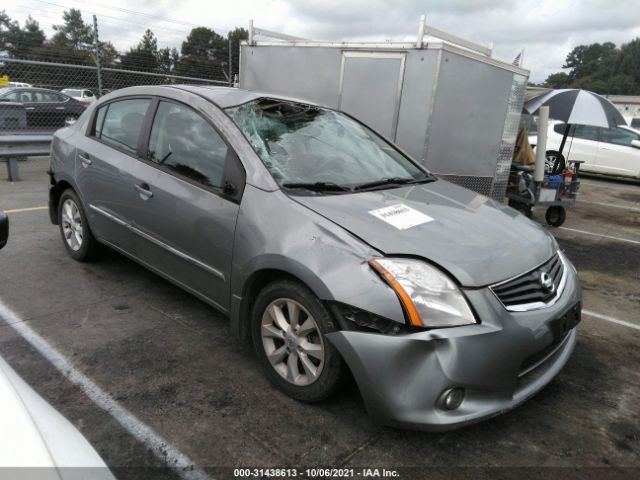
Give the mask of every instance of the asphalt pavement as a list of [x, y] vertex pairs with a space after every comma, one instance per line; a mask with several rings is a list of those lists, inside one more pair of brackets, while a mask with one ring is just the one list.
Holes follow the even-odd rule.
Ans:
[[[188, 478], [206, 474], [216, 478], [240, 478], [233, 468], [340, 467], [366, 477], [364, 468], [385, 468], [405, 478], [505, 478], [509, 477], [640, 478], [640, 183], [585, 177], [577, 205], [569, 211], [564, 227], [550, 229], [578, 270], [584, 291], [584, 311], [575, 352], [564, 370], [540, 393], [512, 412], [464, 429], [442, 433], [424, 433], [379, 427], [367, 415], [357, 389], [352, 383], [332, 399], [315, 405], [301, 404], [281, 394], [263, 377], [250, 345], [237, 342], [231, 336], [226, 318], [205, 304], [123, 256], [110, 251], [102, 261], [89, 264], [76, 263], [66, 254], [57, 228], [49, 223], [47, 208], [47, 157], [20, 163], [22, 182], [8, 183], [4, 176], [4, 165], [0, 166], [0, 208], [9, 212], [11, 231], [8, 244], [0, 253], [0, 303], [6, 307], [0, 326], [0, 355], [46, 400], [66, 416], [88, 439], [119, 478]], [[535, 210], [535, 218], [544, 222], [544, 210]], [[65, 362], [62, 369], [55, 367], [55, 359]], [[125, 422], [122, 411], [132, 414]], [[184, 460], [194, 465], [182, 469]]]

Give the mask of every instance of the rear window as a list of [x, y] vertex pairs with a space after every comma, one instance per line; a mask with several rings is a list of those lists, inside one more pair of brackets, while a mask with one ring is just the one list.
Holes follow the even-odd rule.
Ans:
[[81, 98], [82, 94], [82, 91], [80, 90], [63, 90], [63, 93], [74, 98]]
[[107, 143], [131, 153], [136, 153], [138, 138], [144, 121], [145, 115], [150, 103], [150, 99], [132, 99], [113, 102], [100, 108], [96, 115], [96, 123], [94, 127], [94, 136]]

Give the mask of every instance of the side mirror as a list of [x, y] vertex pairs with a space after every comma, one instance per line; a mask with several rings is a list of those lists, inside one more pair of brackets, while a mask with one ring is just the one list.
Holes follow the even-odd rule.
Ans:
[[636, 148], [640, 149], [640, 140], [632, 140], [631, 142], [631, 146]]
[[8, 239], [9, 231], [9, 221], [7, 216], [4, 212], [0, 211], [0, 250], [6, 245]]

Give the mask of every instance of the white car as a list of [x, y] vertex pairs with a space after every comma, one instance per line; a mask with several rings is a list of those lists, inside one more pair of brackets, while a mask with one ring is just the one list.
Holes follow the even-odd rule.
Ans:
[[[567, 138], [563, 153], [566, 160], [581, 160], [585, 162], [580, 166], [580, 171], [628, 177], [640, 178], [640, 132], [627, 126], [621, 126], [611, 129], [582, 125], [575, 125]], [[547, 150], [558, 150], [564, 134], [565, 124], [557, 121], [551, 121], [549, 125], [547, 143]], [[533, 135], [530, 139], [530, 144], [535, 145], [537, 138]]]
[[25, 88], [32, 88], [32, 85], [27, 83], [21, 82], [9, 82], [8, 86], [10, 87]]
[[83, 103], [88, 106], [96, 102], [97, 98], [96, 97], [91, 90], [85, 89], [62, 89], [61, 92]]

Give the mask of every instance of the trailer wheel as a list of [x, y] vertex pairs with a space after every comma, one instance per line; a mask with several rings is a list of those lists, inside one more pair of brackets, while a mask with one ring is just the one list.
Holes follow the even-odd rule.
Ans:
[[556, 227], [560, 227], [564, 222], [566, 218], [566, 210], [561, 206], [551, 206], [546, 210], [545, 217], [547, 223], [551, 226]]

